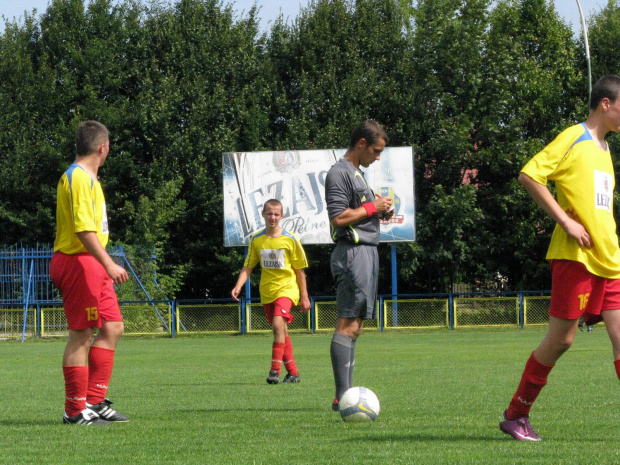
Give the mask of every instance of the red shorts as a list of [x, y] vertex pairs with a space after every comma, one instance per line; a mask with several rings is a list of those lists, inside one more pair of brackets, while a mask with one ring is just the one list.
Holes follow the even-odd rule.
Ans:
[[111, 321], [123, 321], [113, 283], [102, 266], [91, 254], [85, 253], [70, 255], [56, 252], [51, 259], [50, 268], [50, 276], [54, 284], [59, 290], [62, 296], [65, 313], [70, 330], [80, 330], [88, 328], [102, 328], [102, 320]]
[[613, 279], [596, 276], [589, 272], [582, 263], [569, 260], [550, 260], [552, 279], [552, 284], [550, 310], [550, 316], [566, 319], [577, 319], [583, 315], [587, 325], [602, 321], [601, 312], [607, 310], [620, 310], [620, 279]]
[[274, 316], [281, 316], [289, 324], [293, 321], [294, 317], [291, 312], [292, 306], [293, 308], [293, 303], [291, 299], [286, 297], [280, 297], [273, 302], [263, 305], [265, 315], [270, 325], [272, 324]]

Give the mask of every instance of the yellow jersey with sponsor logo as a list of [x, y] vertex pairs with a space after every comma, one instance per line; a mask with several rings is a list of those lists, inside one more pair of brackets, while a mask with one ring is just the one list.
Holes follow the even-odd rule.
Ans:
[[546, 259], [564, 259], [582, 262], [590, 272], [598, 276], [615, 279], [620, 278], [620, 252], [613, 213], [613, 193], [615, 184], [614, 171], [609, 149], [601, 150], [583, 122], [568, 128], [558, 135], [557, 138], [531, 159], [521, 171], [542, 185], [546, 185], [548, 180], [555, 181], [557, 200], [562, 209], [572, 214], [587, 230], [593, 242], [592, 248], [580, 248], [577, 242], [566, 233], [559, 225], [555, 227], [547, 254]]
[[270, 303], [281, 297], [289, 297], [296, 306], [301, 295], [300, 294], [295, 271], [308, 267], [307, 259], [301, 243], [294, 234], [283, 229], [281, 235], [276, 238], [267, 237], [264, 229], [252, 235], [244, 266], [253, 268], [260, 263], [261, 269], [260, 287], [261, 303], [266, 304]]
[[77, 232], [91, 231], [96, 233], [101, 245], [105, 248], [108, 242], [109, 234], [105, 198], [99, 181], [93, 178], [81, 167], [74, 162], [62, 176], [57, 187], [56, 236], [53, 251], [68, 254], [82, 253], [87, 251], [77, 236]]

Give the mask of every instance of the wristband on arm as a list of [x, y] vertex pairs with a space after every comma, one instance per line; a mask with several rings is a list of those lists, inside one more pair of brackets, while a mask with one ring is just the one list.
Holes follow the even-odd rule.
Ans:
[[373, 202], [365, 202], [367, 203], [363, 203], [362, 206], [366, 211], [367, 213], [367, 217], [371, 217], [373, 214], [377, 213], [377, 210]]

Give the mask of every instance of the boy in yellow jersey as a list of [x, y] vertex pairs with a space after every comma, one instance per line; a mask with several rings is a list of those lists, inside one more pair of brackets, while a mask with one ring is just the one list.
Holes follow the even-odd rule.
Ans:
[[[546, 336], [527, 361], [520, 383], [500, 424], [500, 429], [517, 440], [536, 441], [541, 440], [529, 422], [529, 412], [538, 395], [547, 382], [548, 375], [558, 359], [572, 345], [582, 314], [588, 326], [603, 320], [611, 340], [616, 373], [620, 379], [620, 252], [613, 213], [614, 169], [605, 136], [610, 132], [620, 132], [620, 76], [609, 75], [600, 79], [592, 89], [589, 116], [585, 122], [568, 128], [528, 162], [521, 172], [519, 181], [542, 209], [557, 222], [546, 257], [550, 261], [552, 280], [549, 327]], [[548, 180], [555, 181], [557, 201], [546, 186]]]
[[282, 383], [299, 383], [300, 379], [293, 355], [293, 348], [288, 332], [288, 325], [294, 320], [290, 309], [299, 302], [301, 296], [300, 309], [305, 314], [310, 308], [304, 269], [308, 266], [304, 250], [298, 238], [293, 234], [283, 229], [279, 224], [283, 214], [282, 204], [276, 198], [265, 202], [262, 212], [266, 227], [252, 236], [248, 254], [235, 286], [231, 292], [232, 297], [238, 301], [241, 290], [257, 264], [261, 264], [260, 295], [266, 316], [273, 329], [274, 341], [272, 347], [272, 361], [267, 383], [278, 385], [282, 361], [287, 371]]
[[[58, 184], [56, 222], [57, 229], [53, 255], [50, 266], [50, 277], [60, 291], [69, 328], [69, 336], [63, 358], [63, 368], [66, 398], [63, 423], [87, 425], [129, 421], [129, 418], [112, 409], [106, 395], [113, 367], [115, 348], [124, 330], [124, 326], [113, 284], [125, 283], [128, 278], [126, 270], [115, 263], [105, 249], [109, 235], [105, 200], [97, 175], [99, 167], [103, 165], [109, 153], [109, 140], [107, 127], [95, 121], [86, 121], [79, 124], [76, 131], [76, 159], [62, 176]], [[94, 328], [100, 329], [93, 342]]]

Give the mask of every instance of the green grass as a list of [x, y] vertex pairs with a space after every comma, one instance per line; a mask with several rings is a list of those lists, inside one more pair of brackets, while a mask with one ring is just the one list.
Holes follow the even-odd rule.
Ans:
[[602, 326], [591, 333], [579, 333], [572, 349], [560, 361], [532, 411], [532, 423], [544, 440], [539, 443], [520, 443], [499, 432], [498, 423], [518, 383], [526, 359], [544, 335], [545, 328], [514, 329], [436, 330], [409, 332], [364, 333], [357, 345], [355, 384], [371, 388], [380, 398], [382, 411], [375, 423], [346, 424], [329, 407], [334, 394], [329, 352], [330, 334], [293, 334], [293, 340], [303, 383], [296, 385], [268, 385], [264, 382], [269, 368], [271, 339], [269, 335], [165, 339], [126, 339], [120, 342], [109, 394], [119, 411], [130, 416], [132, 422], [104, 427], [81, 427], [61, 424], [64, 397], [61, 361], [64, 341], [0, 342], [0, 462], [10, 464], [353, 464], [607, 464], [620, 462], [617, 441], [620, 418], [618, 403], [618, 381], [613, 368], [610, 343]]

